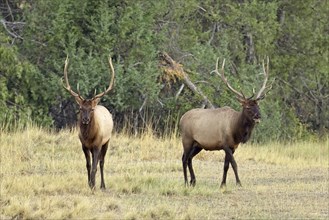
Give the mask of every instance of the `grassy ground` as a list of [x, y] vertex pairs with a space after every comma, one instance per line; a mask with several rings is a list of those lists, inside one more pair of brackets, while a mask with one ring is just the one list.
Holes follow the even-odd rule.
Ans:
[[0, 161], [1, 165], [0, 180], [1, 186], [0, 209], [0, 219], [61, 219], [65, 218], [78, 219], [281, 219], [294, 218], [329, 219], [329, 141], [288, 144], [271, 143], [265, 146], [241, 145], [235, 154], [243, 187], [237, 187], [232, 169], [229, 170], [226, 190], [219, 190], [219, 184], [222, 176], [224, 152], [202, 152], [193, 160], [197, 181], [196, 188], [184, 187], [181, 160], [182, 147], [179, 138], [156, 139], [149, 133], [135, 139], [122, 134], [115, 134], [106, 157], [105, 170], [105, 182], [108, 188], [104, 191], [99, 190], [100, 178], [98, 171], [96, 180], [97, 188], [93, 193], [88, 187], [85, 161], [76, 132], [63, 131], [57, 134], [36, 128], [31, 128], [21, 132], [0, 134]]

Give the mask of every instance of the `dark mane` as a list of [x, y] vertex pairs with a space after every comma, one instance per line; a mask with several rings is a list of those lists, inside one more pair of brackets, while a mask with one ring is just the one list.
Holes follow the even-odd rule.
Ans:
[[255, 121], [251, 120], [242, 114], [244, 113], [242, 113], [238, 124], [237, 125], [236, 131], [233, 135], [234, 139], [234, 142], [237, 144], [241, 143], [245, 143], [250, 139], [251, 135], [252, 132], [255, 125]]

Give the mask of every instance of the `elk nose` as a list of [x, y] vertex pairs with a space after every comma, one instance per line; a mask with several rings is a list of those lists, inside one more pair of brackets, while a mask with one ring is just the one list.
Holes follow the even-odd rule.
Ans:
[[83, 118], [82, 120], [82, 124], [86, 125], [89, 124], [90, 120], [87, 118]]
[[256, 113], [253, 118], [256, 123], [259, 123], [261, 118], [261, 115], [258, 113]]

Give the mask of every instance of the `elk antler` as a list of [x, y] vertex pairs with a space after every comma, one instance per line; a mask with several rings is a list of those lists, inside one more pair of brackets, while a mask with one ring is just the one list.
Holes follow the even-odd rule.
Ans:
[[238, 97], [240, 99], [241, 99], [245, 100], [246, 98], [243, 94], [235, 90], [228, 82], [225, 76], [224, 75], [224, 70], [225, 62], [225, 58], [223, 61], [221, 72], [221, 74], [219, 73], [218, 68], [219, 58], [217, 58], [216, 67], [216, 68], [214, 72], [219, 75], [224, 82], [231, 91], [235, 93]]
[[68, 80], [67, 71], [68, 61], [69, 63], [68, 54], [67, 57], [65, 61], [64, 72], [64, 76], [66, 85], [67, 86], [63, 85], [65, 89], [71, 93], [71, 95], [82, 100], [84, 100], [82, 96], [81, 97], [80, 92], [77, 93], [72, 90]]
[[109, 56], [108, 60], [109, 64], [109, 68], [111, 69], [112, 75], [111, 80], [109, 86], [105, 91], [94, 96], [93, 99], [101, 98], [102, 97], [106, 94], [111, 90], [113, 86], [115, 73], [114, 70], [112, 63], [112, 59], [110, 55]]
[[[267, 61], [266, 70], [265, 68], [264, 59], [262, 64], [263, 70], [265, 77], [263, 84], [256, 97], [256, 100], [260, 100], [264, 98], [267, 92], [272, 88], [272, 83], [271, 85], [267, 87], [266, 85], [268, 80], [269, 70], [269, 59], [267, 56]], [[267, 89], [269, 90], [263, 94], [262, 94], [266, 88]]]

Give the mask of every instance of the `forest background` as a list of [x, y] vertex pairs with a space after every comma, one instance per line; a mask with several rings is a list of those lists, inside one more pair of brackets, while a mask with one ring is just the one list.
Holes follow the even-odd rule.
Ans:
[[[262, 62], [268, 56], [270, 61], [269, 84], [273, 84], [271, 90], [260, 104], [262, 115], [262, 122], [254, 133], [252, 141], [259, 142], [280, 140], [289, 141], [323, 137], [328, 135], [329, 123], [329, 86], [328, 55], [329, 33], [328, 22], [329, 8], [328, 1], [318, 0], [289, 1], [285, 0], [202, 0], [141, 1], [137, 0], [78, 0], [0, 0], [0, 7], [0, 115], [1, 129], [10, 130], [25, 126], [31, 122], [44, 127], [59, 129], [75, 125], [78, 107], [74, 100], [63, 87], [62, 81], [64, 62], [67, 55], [71, 58], [68, 71], [71, 85], [75, 88], [78, 83], [82, 96], [89, 97], [105, 89], [110, 79], [107, 60], [112, 55], [116, 75], [114, 89], [100, 102], [109, 109], [113, 115], [117, 131], [124, 129], [136, 134], [150, 127], [158, 134], [171, 134], [177, 131], [177, 124], [181, 115], [191, 108], [215, 106], [220, 107], [227, 105], [239, 110], [240, 104], [217, 75], [213, 73], [218, 56], [220, 62], [226, 58], [226, 74], [232, 86], [250, 96], [253, 89], [258, 90], [263, 83]], [[197, 89], [192, 91], [184, 79], [184, 74]], [[164, 58], [165, 53], [175, 61], [169, 65]]]

